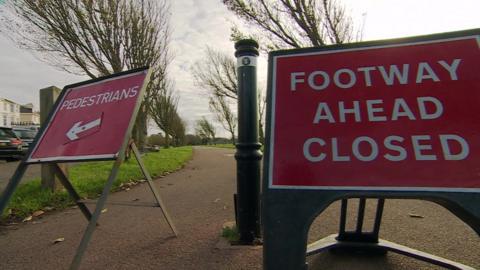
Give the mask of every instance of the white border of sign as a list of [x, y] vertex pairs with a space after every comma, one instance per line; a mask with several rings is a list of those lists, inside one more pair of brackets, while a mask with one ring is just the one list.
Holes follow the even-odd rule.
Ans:
[[[34, 149], [30, 153], [29, 157], [26, 159], [26, 163], [37, 163], [41, 162], [62, 161], [70, 161], [93, 160], [114, 159], [119, 156], [119, 152], [112, 154], [93, 155], [77, 156], [59, 156], [43, 158], [37, 158], [33, 159], [32, 155], [37, 149], [42, 141], [43, 138], [50, 127], [60, 107], [61, 106], [57, 106], [53, 114], [42, 133], [38, 140], [39, 143], [36, 144]], [[106, 79], [65, 89], [65, 93], [61, 96], [61, 100], [56, 104], [62, 104], [66, 96], [72, 91], [94, 85], [128, 77], [135, 76], [142, 73], [147, 74], [149, 70], [142, 70], [140, 71], [126, 74], [119, 76]], [[145, 87], [145, 81], [144, 81], [141, 88]]]
[[273, 162], [274, 158], [275, 126], [276, 92], [276, 81], [277, 59], [284, 58], [313, 55], [330, 54], [340, 53], [352, 51], [359, 51], [383, 48], [402, 47], [426, 44], [441, 43], [460, 40], [476, 39], [478, 45], [480, 50], [480, 35], [472, 35], [468, 36], [455, 38], [448, 38], [435, 40], [412, 42], [400, 44], [394, 44], [373, 46], [358, 48], [338, 49], [315, 52], [310, 52], [294, 54], [273, 56], [272, 71], [271, 109], [270, 136], [268, 173], [269, 189], [288, 189], [311, 190], [346, 190], [379, 191], [416, 191], [459, 192], [469, 192], [476, 193], [480, 192], [480, 188], [443, 188], [421, 187], [376, 187], [354, 186], [299, 186], [277, 185], [273, 185]]

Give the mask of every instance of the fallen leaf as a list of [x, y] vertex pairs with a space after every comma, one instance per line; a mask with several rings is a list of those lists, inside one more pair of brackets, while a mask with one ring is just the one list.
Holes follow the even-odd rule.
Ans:
[[131, 189], [129, 188], [125, 188], [125, 191], [129, 191]]
[[413, 218], [424, 218], [424, 216], [413, 213], [409, 213], [408, 215]]
[[53, 241], [53, 244], [56, 244], [64, 241], [66, 240], [62, 237], [60, 238], [58, 238]]
[[37, 217], [43, 215], [45, 212], [41, 210], [38, 210], [32, 213], [33, 218], [34, 217]]
[[140, 199], [136, 198], [131, 201], [140, 201], [138, 200]]
[[227, 210], [227, 206], [225, 204], [223, 207], [223, 210]]
[[232, 228], [236, 227], [236, 225], [235, 221], [228, 221], [226, 222], [222, 225], [223, 230], [224, 229], [228, 228]]
[[214, 203], [218, 203], [220, 200], [220, 198], [218, 198], [214, 200]]
[[21, 221], [23, 222], [27, 222], [32, 220], [32, 216], [29, 216], [25, 218]]
[[101, 213], [105, 213], [109, 210], [106, 208], [102, 210]]

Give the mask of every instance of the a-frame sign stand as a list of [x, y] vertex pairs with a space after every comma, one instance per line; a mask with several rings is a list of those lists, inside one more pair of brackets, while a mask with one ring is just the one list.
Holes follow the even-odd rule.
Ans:
[[[74, 257], [70, 269], [78, 269], [85, 251], [92, 235], [97, 225], [97, 222], [103, 209], [105, 204], [108, 204], [107, 199], [123, 160], [119, 157], [115, 161], [111, 172], [100, 197], [97, 201], [93, 214], [92, 215], [85, 205], [86, 202], [81, 200], [76, 193], [76, 192], [66, 176], [58, 165], [55, 166], [55, 170], [61, 182], [75, 201], [82, 212], [89, 221], [89, 223]], [[156, 203], [150, 205], [142, 204], [138, 204], [131, 202], [114, 202], [111, 204], [119, 204], [129, 206], [145, 206], [160, 207], [173, 233], [177, 236], [178, 232], [174, 225], [154, 184], [151, 177], [146, 168], [142, 160], [139, 151], [133, 142], [130, 146], [141, 170], [144, 175], [151, 190], [154, 196]]]
[[[118, 205], [160, 207], [165, 218], [175, 236], [178, 232], [171, 219], [146, 167], [143, 162], [139, 151], [134, 143], [129, 143], [132, 129], [150, 74], [147, 68], [141, 68], [68, 86], [63, 90], [48, 118], [47, 124], [42, 127], [38, 134], [33, 147], [21, 162], [2, 195], [0, 199], [0, 213], [2, 213], [29, 165], [37, 163], [49, 163], [54, 164], [54, 170], [60, 181], [86, 218], [89, 222], [69, 269], [78, 269], [87, 246], [97, 225], [98, 220], [107, 201], [108, 196], [125, 157], [126, 149], [131, 149], [155, 199], [155, 203], [111, 202]], [[86, 204], [95, 201], [86, 201], [81, 199], [66, 175], [57, 164], [61, 162], [93, 161], [91, 160], [114, 160], [113, 166], [92, 214]], [[103, 143], [107, 145], [97, 145]]]
[[346, 223], [348, 200], [342, 198], [341, 203], [339, 233], [330, 235], [312, 243], [307, 246], [306, 256], [317, 254], [326, 251], [351, 252], [351, 251], [372, 254], [384, 255], [388, 251], [396, 253], [423, 261], [449, 269], [462, 270], [476, 270], [469, 266], [450, 260], [395, 243], [379, 238], [380, 226], [385, 202], [385, 198], [376, 199], [377, 204], [373, 226], [372, 230], [368, 231], [363, 226], [365, 216], [366, 198], [359, 198], [359, 201], [355, 231], [346, 231]]

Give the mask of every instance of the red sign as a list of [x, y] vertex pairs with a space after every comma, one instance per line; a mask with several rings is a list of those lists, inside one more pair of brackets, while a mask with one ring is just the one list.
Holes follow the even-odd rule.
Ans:
[[112, 159], [117, 156], [125, 139], [129, 124], [135, 113], [136, 106], [143, 94], [142, 89], [146, 83], [147, 69], [142, 71], [126, 74], [65, 89], [53, 116], [30, 156], [27, 162], [66, 161], [93, 159]]
[[350, 188], [423, 189], [480, 189], [480, 50], [479, 35], [460, 38], [344, 49], [291, 52], [285, 51], [271, 54], [271, 62], [273, 73], [271, 81], [272, 105], [270, 127], [269, 179], [271, 188], [283, 188], [346, 189]]

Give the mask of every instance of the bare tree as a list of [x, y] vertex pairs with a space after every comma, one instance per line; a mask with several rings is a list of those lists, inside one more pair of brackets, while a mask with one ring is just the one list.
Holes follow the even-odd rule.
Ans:
[[165, 136], [165, 146], [168, 147], [170, 146], [170, 137], [175, 134], [175, 130], [176, 121], [180, 121], [177, 110], [178, 102], [179, 98], [173, 91], [169, 84], [166, 83], [162, 85], [156, 85], [159, 89], [159, 94], [151, 97], [148, 103], [149, 106], [150, 116], [159, 128], [164, 132]]
[[[329, 44], [336, 44], [348, 42], [359, 38], [360, 31], [355, 30], [353, 21], [339, 1], [333, 0], [222, 0], [227, 8], [234, 13], [250, 27], [257, 30], [249, 34], [256, 39], [260, 39], [266, 50], [275, 50], [285, 48], [296, 48], [316, 46], [323, 46]], [[231, 37], [235, 40], [247, 36], [234, 26]]]
[[186, 125], [184, 120], [177, 113], [174, 118], [173, 121], [171, 130], [172, 134], [171, 133], [173, 144], [176, 146], [180, 146], [185, 144], [186, 138]]
[[211, 140], [214, 144], [215, 142], [215, 138], [216, 132], [214, 126], [204, 117], [200, 118], [202, 119], [197, 120], [195, 129], [196, 133], [197, 136], [201, 137], [203, 141], [207, 143]]
[[[229, 100], [237, 100], [238, 85], [237, 84], [237, 72], [234, 58], [223, 53], [207, 48], [205, 51], [205, 60], [196, 62], [192, 70], [196, 84], [200, 87], [210, 92], [210, 97], [209, 102], [211, 111], [214, 113], [217, 119], [225, 129], [231, 134], [232, 142], [234, 142], [237, 118], [235, 112], [228, 106]], [[266, 102], [262, 90], [257, 89], [259, 112], [259, 131], [260, 139], [263, 143], [264, 133], [263, 129], [264, 125], [264, 114]]]
[[257, 102], [259, 117], [258, 122], [259, 120], [259, 139], [260, 143], [264, 144], [265, 142], [265, 129], [264, 125], [265, 121], [266, 99], [266, 96], [260, 91], [258, 91], [257, 94]]
[[226, 96], [220, 96], [212, 95], [210, 97], [209, 104], [210, 110], [214, 112], [217, 119], [221, 124], [223, 128], [229, 132], [231, 136], [231, 140], [232, 144], [235, 144], [235, 132], [237, 124], [237, 118], [235, 113], [231, 111], [230, 105], [225, 97]]
[[[56, 67], [71, 73], [87, 75], [92, 78], [144, 66], [150, 66], [152, 70], [152, 83], [147, 87], [146, 102], [150, 98], [157, 95], [158, 88], [152, 86], [166, 79], [167, 67], [171, 59], [168, 51], [169, 37], [169, 8], [165, 0], [61, 0], [7, 0], [1, 12], [1, 30], [21, 47], [38, 52], [40, 57], [48, 63]], [[140, 110], [135, 127], [134, 137], [142, 147], [146, 134], [146, 119], [148, 105], [144, 104]]]
[[225, 130], [231, 134], [232, 143], [235, 142], [236, 116], [235, 112], [231, 110], [228, 100], [230, 99], [237, 100], [237, 74], [235, 60], [231, 57], [223, 53], [219, 52], [207, 47], [205, 51], [205, 59], [201, 61], [196, 62], [192, 69], [192, 72], [196, 85], [210, 92], [209, 105], [210, 109], [215, 115], [217, 119]]
[[235, 99], [237, 98], [237, 74], [235, 60], [231, 57], [223, 53], [219, 52], [207, 47], [205, 51], [205, 59], [201, 61], [196, 62], [192, 69], [192, 73], [196, 84], [200, 87], [207, 90], [212, 94], [218, 96], [224, 96]]

